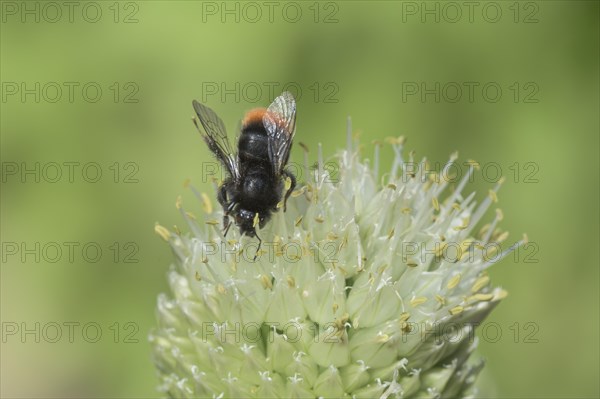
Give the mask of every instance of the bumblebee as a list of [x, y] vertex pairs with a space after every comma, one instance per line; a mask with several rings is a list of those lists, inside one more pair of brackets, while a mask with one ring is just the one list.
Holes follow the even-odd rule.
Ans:
[[224, 211], [223, 228], [225, 237], [231, 225], [231, 217], [242, 235], [258, 238], [257, 255], [262, 242], [256, 231], [257, 225], [262, 229], [281, 203], [285, 212], [287, 200], [296, 186], [296, 177], [284, 168], [288, 161], [295, 131], [296, 103], [291, 93], [283, 92], [266, 108], [255, 109], [247, 113], [243, 119], [240, 134], [237, 141], [237, 152], [232, 151], [223, 122], [212, 109], [194, 100], [192, 104], [197, 116], [193, 120], [196, 127], [203, 137], [211, 152], [216, 156], [227, 171], [227, 177], [218, 189], [217, 198]]

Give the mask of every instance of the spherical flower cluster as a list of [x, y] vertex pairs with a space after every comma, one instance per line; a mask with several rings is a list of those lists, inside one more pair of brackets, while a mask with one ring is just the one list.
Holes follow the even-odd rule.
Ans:
[[455, 155], [438, 174], [427, 170], [427, 162], [402, 157], [403, 138], [389, 140], [396, 157], [389, 173], [378, 174], [378, 145], [372, 166], [362, 161], [351, 145], [332, 159], [336, 168], [327, 167], [320, 156], [316, 170], [305, 169], [311, 177], [290, 197], [285, 214], [281, 209], [258, 234], [263, 241], [259, 252], [256, 238], [243, 237], [232, 227], [225, 239], [221, 228], [222, 210], [214, 208], [208, 196], [194, 191], [205, 214], [201, 219], [184, 210], [180, 199], [176, 204], [191, 231], [186, 234], [157, 225], [155, 230], [171, 245], [175, 259], [168, 276], [172, 295], [160, 294], [157, 307], [158, 325], [150, 335], [163, 392], [173, 397], [244, 398], [353, 398], [466, 397], [474, 394], [474, 381], [483, 364], [469, 359], [478, 343], [473, 330], [507, 294], [501, 288], [492, 288], [486, 270], [522, 241], [502, 250], [507, 234], [496, 227], [503, 215], [498, 209], [492, 222], [475, 231], [489, 206], [497, 201], [498, 183], [478, 205], [474, 194], [462, 194], [477, 164], [473, 162], [465, 176], [454, 182], [447, 176]]

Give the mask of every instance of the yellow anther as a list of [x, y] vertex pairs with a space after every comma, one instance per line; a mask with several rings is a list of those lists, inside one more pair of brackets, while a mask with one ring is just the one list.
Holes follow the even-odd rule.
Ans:
[[259, 223], [259, 213], [256, 213], [253, 220], [253, 227], [255, 228]]
[[479, 170], [480, 168], [480, 163], [474, 160], [470, 159], [466, 161], [467, 165], [474, 168], [474, 169]]
[[438, 211], [440, 210], [439, 203], [437, 197], [433, 197], [432, 199], [432, 203], [433, 207], [436, 211]]
[[155, 229], [154, 229], [157, 234], [166, 241], [168, 242], [170, 237], [170, 232], [166, 228], [162, 226], [157, 223], [155, 226]]
[[497, 252], [499, 247], [495, 245], [494, 246], [490, 246], [492, 247], [488, 249], [487, 248], [483, 258], [487, 261], [490, 260], [494, 260], [494, 258]]
[[300, 216], [296, 218], [294, 224], [296, 227], [299, 226], [302, 221], [303, 217], [304, 216]]
[[224, 285], [219, 283], [217, 286], [217, 290], [219, 293], [224, 295], [227, 292], [225, 287], [223, 286]]
[[459, 283], [461, 279], [461, 274], [456, 274], [458, 275], [453, 276], [448, 283], [447, 286], [448, 289], [454, 289]]
[[479, 237], [481, 237], [485, 236], [487, 232], [488, 232], [491, 227], [491, 224], [488, 223], [483, 226], [482, 227], [479, 232]]
[[190, 212], [186, 212], [186, 215], [190, 218], [194, 220], [196, 220], [196, 216], [192, 213]]
[[462, 219], [462, 224], [459, 226], [454, 227], [454, 229], [458, 231], [467, 229], [469, 227], [470, 221], [470, 217], [467, 217]]
[[507, 230], [496, 237], [495, 242], [496, 240], [499, 244], [500, 243], [504, 241], [508, 238], [509, 234], [509, 233]]
[[439, 183], [441, 179], [439, 173], [429, 173], [429, 180], [434, 183]]
[[400, 136], [398, 137], [386, 137], [385, 140], [387, 143], [392, 144], [402, 145], [404, 144], [406, 140], [404, 136]]
[[209, 214], [213, 212], [212, 202], [211, 201], [207, 194], [203, 192], [202, 194], [201, 192], [202, 203], [202, 207], [205, 213]]
[[217, 220], [211, 219], [213, 220], [207, 220], [205, 223], [209, 225], [219, 225], [219, 222]]
[[294, 277], [290, 276], [288, 276], [287, 275], [286, 280], [290, 288], [294, 288], [296, 287], [296, 283]]
[[446, 303], [446, 299], [442, 296], [438, 294], [435, 295], [435, 300], [442, 305], [445, 305]]
[[388, 342], [390, 338], [389, 335], [385, 334], [379, 334], [376, 339], [376, 342], [379, 343], [384, 343]]
[[435, 256], [439, 258], [443, 253], [448, 244], [445, 242], [441, 242], [439, 246], [436, 246], [435, 255]]
[[464, 308], [461, 306], [456, 306], [448, 310], [451, 315], [457, 315], [463, 312]]
[[175, 205], [178, 210], [181, 209], [182, 203], [182, 197], [180, 196], [178, 196], [176, 200], [176, 201]]
[[475, 301], [489, 301], [493, 299], [494, 295], [492, 294], [476, 294], [472, 296], [471, 299]]
[[270, 289], [273, 287], [271, 278], [263, 274], [264, 275], [261, 275], [260, 279], [264, 289]]
[[483, 287], [487, 286], [490, 280], [491, 279], [487, 276], [481, 276], [476, 280], [471, 289], [472, 292], [475, 293], [482, 289]]
[[466, 253], [468, 256], [468, 250], [474, 241], [473, 238], [470, 237], [466, 239], [460, 244], [461, 254], [462, 254], [461, 258], [465, 256]]
[[408, 323], [405, 321], [404, 321], [400, 323], [400, 327], [402, 332], [408, 334], [406, 333], [410, 333], [412, 331], [412, 327], [410, 323]]
[[497, 210], [496, 208], [496, 218], [498, 221], [502, 221], [504, 217], [502, 210], [498, 208]]
[[495, 203], [499, 202], [498, 201], [497, 193], [493, 190], [490, 189], [488, 192], [489, 198]]
[[377, 269], [377, 273], [381, 275], [382, 274], [387, 270], [389, 266], [388, 264], [386, 264], [379, 266]]
[[425, 297], [414, 297], [410, 302], [411, 306], [414, 307], [415, 307], [426, 302], [428, 299]]

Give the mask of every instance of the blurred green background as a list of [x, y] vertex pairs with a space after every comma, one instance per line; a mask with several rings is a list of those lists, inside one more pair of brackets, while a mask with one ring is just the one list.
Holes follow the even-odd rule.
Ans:
[[[599, 7], [596, 1], [480, 2], [409, 2], [375, 1], [270, 3], [166, 1], [55, 3], [2, 1], [1, 38], [2, 263], [1, 268], [1, 396], [6, 397], [159, 397], [146, 333], [153, 326], [156, 295], [167, 290], [166, 272], [171, 261], [170, 248], [152, 231], [156, 220], [169, 227], [183, 224], [173, 204], [180, 193], [193, 209], [191, 194], [182, 187], [185, 178], [212, 194], [210, 184], [202, 181], [201, 163], [212, 159], [190, 121], [194, 97], [213, 107], [233, 131], [246, 109], [266, 105], [286, 86], [298, 97], [297, 140], [309, 145], [313, 162], [318, 141], [328, 155], [345, 144], [345, 117], [351, 114], [354, 130], [360, 132], [367, 157], [372, 153], [372, 140], [404, 134], [409, 148], [439, 164], [457, 149], [462, 162], [472, 158], [487, 166], [470, 187], [483, 193], [493, 186], [498, 166], [507, 178], [498, 203], [505, 215], [502, 225], [515, 241], [525, 232], [534, 245], [492, 268], [492, 281], [511, 293], [489, 319], [503, 334], [498, 339], [491, 329], [478, 350], [488, 363], [480, 380], [483, 397], [599, 397], [599, 217], [598, 213], [599, 173]], [[389, 166], [391, 149], [382, 149], [382, 165]], [[292, 161], [302, 161], [300, 146], [293, 147]]]

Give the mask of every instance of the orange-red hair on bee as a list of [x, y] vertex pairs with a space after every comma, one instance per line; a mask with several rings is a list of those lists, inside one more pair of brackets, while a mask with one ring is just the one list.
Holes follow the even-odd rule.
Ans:
[[[247, 112], [245, 116], [242, 121], [242, 131], [250, 127], [255, 127], [257, 126], [263, 128], [263, 119], [265, 115], [268, 111], [266, 108], [257, 108]], [[270, 114], [271, 118], [276, 124], [280, 125], [284, 123], [280, 115], [274, 114]]]
[[252, 125], [258, 125], [262, 126], [264, 116], [267, 111], [267, 108], [257, 108], [247, 112], [245, 116], [242, 121], [242, 130]]

